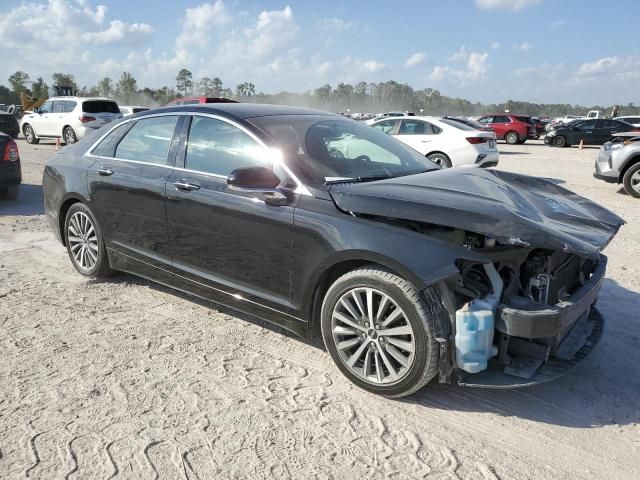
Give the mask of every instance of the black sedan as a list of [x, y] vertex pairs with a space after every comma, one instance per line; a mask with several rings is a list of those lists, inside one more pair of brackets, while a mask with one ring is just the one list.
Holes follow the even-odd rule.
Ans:
[[572, 122], [566, 125], [560, 125], [552, 129], [545, 135], [544, 140], [546, 144], [552, 145], [558, 147], [563, 147], [577, 145], [581, 142], [585, 145], [602, 145], [611, 140], [614, 133], [633, 131], [640, 131], [640, 129], [624, 121], [609, 119], [586, 119]]
[[606, 260], [601, 251], [624, 222], [613, 213], [552, 183], [540, 179], [478, 168], [441, 170], [425, 157], [384, 133], [353, 120], [319, 111], [270, 105], [218, 104], [158, 109], [128, 117], [61, 151], [47, 162], [43, 180], [45, 210], [54, 232], [64, 245], [77, 272], [88, 277], [104, 277], [116, 271], [126, 271], [271, 321], [304, 337], [321, 336], [331, 357], [350, 380], [369, 391], [392, 397], [410, 394], [437, 376], [439, 381], [498, 387], [527, 385], [556, 377], [572, 368], [589, 353], [601, 333], [603, 319], [593, 306], [604, 276]]
[[17, 197], [22, 177], [20, 159], [18, 147], [15, 141], [5, 134], [0, 133], [0, 199], [6, 199], [11, 200]]

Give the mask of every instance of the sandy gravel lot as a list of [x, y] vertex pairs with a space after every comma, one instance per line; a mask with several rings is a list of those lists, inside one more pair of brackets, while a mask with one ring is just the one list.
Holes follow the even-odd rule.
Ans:
[[580, 368], [555, 383], [511, 391], [478, 390], [432, 384], [402, 402], [379, 398], [355, 388], [340, 375], [319, 343], [306, 343], [249, 318], [243, 318], [123, 273], [106, 281], [87, 281], [74, 271], [63, 247], [55, 242], [43, 216], [40, 184], [43, 165], [54, 149], [53, 143], [31, 146], [20, 140], [25, 182], [18, 201], [0, 203], [0, 478], [74, 479], [141, 478], [192, 479], [346, 479], [359, 478], [522, 479], [640, 479], [640, 240], [640, 204], [616, 187], [593, 179], [590, 172], [598, 149], [552, 149], [537, 142], [515, 147], [501, 145], [500, 169], [545, 176], [614, 210], [628, 221], [606, 252], [610, 259], [608, 275], [598, 303], [607, 323], [602, 343]]

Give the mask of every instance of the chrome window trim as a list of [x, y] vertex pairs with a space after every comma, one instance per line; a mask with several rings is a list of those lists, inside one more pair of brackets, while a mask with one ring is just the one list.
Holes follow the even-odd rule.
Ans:
[[[92, 153], [99, 143], [115, 129], [127, 123], [153, 117], [166, 116], [200, 116], [207, 117], [222, 121], [239, 129], [245, 133], [261, 146], [268, 150], [269, 148], [259, 137], [245, 127], [228, 118], [219, 115], [203, 112], [192, 111], [186, 112], [166, 112], [146, 115], [143, 117], [133, 118], [122, 121], [115, 125], [106, 132], [87, 149], [84, 156], [101, 160], [116, 161], [120, 161], [144, 165], [148, 165], [168, 168], [180, 171], [190, 172], [222, 179], [228, 178], [223, 175], [206, 172], [164, 164], [162, 165], [121, 158], [100, 156]], [[313, 196], [307, 187], [298, 178], [284, 162], [278, 164], [293, 180], [296, 186], [294, 193], [306, 196]]]

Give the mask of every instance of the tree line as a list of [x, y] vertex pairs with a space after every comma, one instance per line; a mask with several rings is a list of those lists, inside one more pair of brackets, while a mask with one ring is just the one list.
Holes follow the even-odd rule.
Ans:
[[[362, 81], [353, 85], [341, 82], [334, 86], [327, 84], [305, 92], [283, 92], [272, 94], [257, 91], [253, 82], [244, 82], [236, 85], [235, 89], [225, 86], [219, 77], [204, 77], [196, 80], [190, 71], [183, 68], [177, 73], [175, 86], [164, 86], [159, 88], [139, 87], [137, 81], [131, 73], [123, 72], [117, 81], [107, 76], [92, 86], [79, 86], [71, 73], [54, 73], [51, 78], [53, 85], [71, 87], [80, 96], [102, 96], [112, 98], [122, 105], [147, 105], [153, 107], [161, 106], [176, 98], [191, 96], [224, 97], [244, 101], [304, 106], [335, 112], [370, 113], [389, 111], [410, 111], [427, 115], [456, 115], [473, 116], [501, 112], [508, 110], [512, 113], [554, 117], [568, 115], [584, 115], [590, 110], [600, 110], [608, 114], [614, 106], [596, 105], [549, 104], [510, 100], [503, 103], [486, 104], [448, 96], [433, 88], [415, 89], [407, 84], [391, 80], [379, 83]], [[49, 86], [41, 76], [32, 81], [28, 73], [19, 70], [8, 78], [8, 86], [0, 85], [0, 104], [19, 104], [21, 91], [35, 98], [48, 98]], [[619, 108], [619, 115], [640, 115], [640, 107], [630, 103]]]

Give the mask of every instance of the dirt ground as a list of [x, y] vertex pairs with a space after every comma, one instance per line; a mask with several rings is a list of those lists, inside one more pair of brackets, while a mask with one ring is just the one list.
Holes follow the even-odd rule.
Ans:
[[56, 242], [43, 217], [41, 182], [42, 168], [54, 149], [53, 143], [31, 146], [20, 140], [25, 181], [18, 201], [0, 203], [0, 478], [75, 479], [140, 478], [193, 479], [352, 479], [359, 478], [522, 479], [640, 479], [640, 266], [640, 202], [623, 193], [620, 188], [591, 178], [597, 149], [553, 149], [536, 142], [514, 147], [501, 145], [500, 169], [542, 176], [607, 206], [629, 222], [605, 251], [610, 260], [607, 278], [598, 303], [607, 325], [599, 348], [576, 370], [558, 381], [525, 389], [493, 391], [432, 384], [403, 401], [383, 399], [359, 390], [343, 378], [319, 344], [301, 341], [273, 328], [123, 273], [105, 281], [88, 281], [75, 272], [63, 247]]

